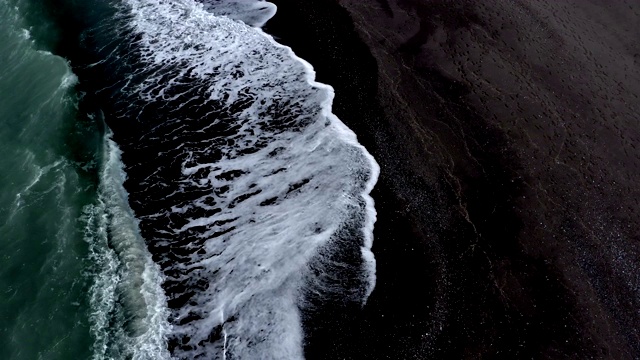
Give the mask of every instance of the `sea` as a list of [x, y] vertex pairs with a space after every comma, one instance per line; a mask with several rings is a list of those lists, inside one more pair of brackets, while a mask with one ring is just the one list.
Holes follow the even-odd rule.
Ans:
[[333, 88], [316, 82], [313, 67], [261, 29], [278, 12], [274, 4], [257, 0], [0, 0], [0, 335], [0, 359], [304, 359], [307, 331], [314, 326], [308, 319], [325, 315], [324, 301], [364, 305], [375, 285], [375, 259], [371, 251], [376, 212], [370, 195], [380, 168], [352, 132], [332, 112]]

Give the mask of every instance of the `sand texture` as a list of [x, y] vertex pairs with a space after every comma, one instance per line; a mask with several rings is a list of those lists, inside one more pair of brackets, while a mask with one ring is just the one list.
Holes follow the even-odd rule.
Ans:
[[627, 0], [508, 1], [348, 0], [326, 1], [281, 1], [277, 15], [265, 28], [316, 67], [318, 79], [336, 88], [334, 111], [354, 132], [381, 165], [381, 177], [373, 194], [378, 212], [374, 248], [378, 264], [377, 287], [364, 309], [353, 309], [339, 303], [327, 304], [336, 318], [308, 317], [308, 359], [513, 359], [517, 358], [582, 359], [640, 359], [640, 149], [640, 2]]

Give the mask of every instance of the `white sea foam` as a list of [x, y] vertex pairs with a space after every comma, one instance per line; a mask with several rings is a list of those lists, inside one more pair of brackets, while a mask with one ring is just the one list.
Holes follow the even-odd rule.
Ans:
[[98, 204], [88, 206], [84, 209], [85, 237], [90, 247], [90, 259], [94, 269], [93, 282], [90, 293], [91, 313], [91, 329], [94, 339], [93, 360], [120, 359], [127, 358], [141, 360], [170, 359], [166, 345], [167, 335], [172, 329], [167, 320], [168, 314], [165, 295], [161, 288], [162, 276], [157, 264], [153, 262], [139, 233], [137, 222], [130, 209], [127, 200], [127, 194], [122, 185], [125, 177], [120, 160], [120, 152], [117, 146], [110, 138], [105, 138], [104, 157], [100, 180]]
[[274, 4], [261, 0], [201, 0], [205, 10], [209, 11], [218, 16], [226, 16], [232, 19], [239, 20], [251, 26], [257, 27], [261, 27], [275, 14], [277, 9]]
[[21, 31], [23, 39], [27, 40], [31, 39], [31, 34], [29, 30], [27, 29], [21, 29]]
[[[374, 160], [357, 141], [355, 135], [331, 113], [333, 88], [315, 82], [312, 67], [253, 25], [262, 25], [276, 8], [261, 1], [230, 1], [231, 6], [219, 12], [222, 1], [209, 1], [207, 5], [190, 0], [125, 0], [132, 15], [130, 24], [134, 32], [142, 68], [137, 75], [145, 78], [140, 82], [127, 84], [122, 91], [149, 104], [178, 103], [181, 110], [167, 109], [157, 128], [144, 136], [148, 139], [161, 138], [180, 142], [176, 149], [182, 169], [181, 177], [165, 184], [151, 173], [142, 185], [148, 187], [173, 186], [177, 189], [165, 200], [174, 202], [157, 213], [141, 217], [141, 222], [167, 217], [166, 228], [157, 229], [158, 237], [147, 240], [159, 248], [169, 249], [163, 264], [168, 281], [192, 286], [193, 292], [184, 304], [173, 310], [173, 335], [181, 341], [174, 354], [179, 358], [260, 359], [298, 359], [303, 357], [303, 336], [299, 311], [301, 289], [311, 277], [309, 263], [321, 254], [319, 250], [348, 236], [360, 244], [363, 289], [359, 300], [364, 302], [375, 284], [375, 259], [370, 251], [375, 213], [372, 199], [368, 195], [376, 181], [379, 169]], [[225, 128], [228, 134], [197, 142], [186, 132], [187, 123], [203, 120], [189, 118], [188, 107], [208, 110], [203, 133], [210, 126]], [[171, 253], [178, 239], [200, 239], [202, 246], [186, 245], [190, 252], [182, 262], [176, 262]], [[326, 264], [323, 269], [336, 272], [333, 277], [339, 279], [341, 264]], [[174, 194], [202, 194], [195, 201], [185, 202]], [[161, 131], [161, 126], [177, 122], [169, 133]], [[132, 107], [129, 117], [136, 118], [141, 110]], [[234, 13], [233, 6], [242, 6], [248, 12]], [[356, 231], [344, 231], [347, 226], [356, 226]], [[258, 9], [258, 15], [251, 15], [251, 9]], [[232, 19], [246, 20], [250, 25]]]

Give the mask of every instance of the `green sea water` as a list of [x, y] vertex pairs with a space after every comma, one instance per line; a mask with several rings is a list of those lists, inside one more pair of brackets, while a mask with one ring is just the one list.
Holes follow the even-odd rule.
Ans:
[[88, 294], [93, 283], [89, 255], [91, 239], [87, 239], [86, 208], [96, 201], [97, 183], [96, 178], [101, 142], [97, 126], [89, 121], [81, 121], [77, 110], [78, 96], [73, 89], [77, 81], [66, 60], [48, 51], [56, 35], [45, 16], [27, 2], [0, 0], [0, 359], [91, 359], [93, 340], [90, 329], [91, 306]]
[[[278, 282], [294, 277], [285, 257], [291, 253], [297, 270], [301, 259], [294, 253], [300, 244], [280, 240], [274, 235], [269, 238], [284, 251], [271, 250], [265, 253], [275, 272], [244, 265], [243, 246], [231, 247], [239, 269], [256, 269], [232, 277], [228, 288], [224, 284], [210, 296], [233, 304], [220, 306], [220, 320], [204, 321], [201, 325], [171, 324], [167, 297], [161, 286], [166, 279], [148, 251], [123, 185], [127, 177], [119, 146], [112, 140], [105, 117], [113, 116], [121, 135], [129, 121], [135, 130], [137, 119], [117, 114], [116, 106], [108, 106], [104, 89], [118, 90], [127, 81], [140, 82], [150, 94], [161, 88], [174, 72], [144, 63], [137, 67], [124, 54], [131, 48], [135, 26], [174, 29], [197, 35], [195, 41], [206, 42], [208, 34], [200, 30], [210, 26], [225, 28], [202, 13], [202, 9], [173, 8], [168, 1], [154, 9], [154, 3], [101, 0], [0, 0], [0, 360], [34, 359], [169, 360], [171, 341], [188, 339], [193, 335], [212, 342], [209, 350], [221, 346], [223, 356], [227, 355], [226, 321], [237, 333], [229, 337], [243, 357], [244, 339], [237, 334], [254, 331], [250, 338], [267, 344], [265, 357], [278, 357], [282, 331], [291, 331], [295, 339], [287, 349], [297, 353], [301, 330], [293, 297], [285, 301], [282, 309], [270, 296]], [[259, 50], [274, 52], [264, 59], [280, 59], [282, 48], [266, 45], [265, 39], [240, 26], [236, 39], [245, 37]], [[200, 267], [178, 262], [168, 270], [184, 277], [184, 284], [200, 287], [207, 278], [192, 282], [190, 271]], [[268, 316], [257, 315], [254, 300], [238, 301], [251, 291], [268, 310]], [[156, 10], [167, 12], [156, 22], [140, 21], [134, 14], [143, 10], [152, 19]], [[241, 320], [225, 313], [226, 307], [246, 306], [246, 317]], [[295, 84], [282, 90], [308, 96], [307, 84]], [[238, 239], [262, 237], [262, 229], [246, 231]], [[191, 178], [168, 179], [159, 186], [190, 182]], [[194, 318], [209, 309], [194, 302]], [[221, 327], [225, 337], [216, 338], [209, 326]], [[292, 100], [317, 108], [314, 94], [307, 104], [305, 98]], [[180, 64], [201, 66], [180, 54]], [[246, 283], [261, 281], [267, 275], [267, 285], [252, 287]], [[302, 236], [317, 246], [319, 234]], [[177, 26], [185, 16], [194, 29]], [[308, 228], [284, 222], [276, 228]], [[214, 261], [202, 274], [218, 272]], [[283, 321], [275, 331], [268, 329], [281, 316]], [[233, 86], [244, 89], [250, 77]], [[257, 142], [252, 130], [246, 144]], [[168, 37], [151, 38], [150, 45]], [[232, 263], [224, 272], [229, 275], [234, 271]], [[141, 36], [153, 34], [153, 30], [145, 29]], [[187, 246], [183, 249], [195, 252], [195, 247]], [[165, 56], [158, 47], [157, 58]], [[184, 189], [199, 187], [195, 182]], [[323, 206], [332, 200], [317, 201]], [[295, 293], [293, 286], [285, 293]], [[352, 212], [353, 204], [344, 207]], [[122, 147], [135, 151], [132, 145]], [[265, 329], [269, 334], [257, 334]]]
[[[55, 4], [68, 6], [63, 11], [44, 0], [0, 0], [0, 299], [0, 360], [37, 359], [141, 359], [168, 359], [167, 334], [170, 329], [160, 270], [152, 260], [138, 229], [138, 222], [128, 204], [128, 195], [123, 186], [126, 176], [117, 144], [112, 141], [101, 111], [93, 106], [90, 112], [82, 110], [83, 92], [68, 60], [53, 53], [65, 41], [60, 28], [75, 24], [59, 24], [61, 18], [66, 21], [73, 18], [67, 9], [83, 15], [82, 22], [94, 23], [109, 16], [110, 8], [103, 3], [78, 3], [74, 0]], [[91, 13], [98, 17], [89, 20]]]

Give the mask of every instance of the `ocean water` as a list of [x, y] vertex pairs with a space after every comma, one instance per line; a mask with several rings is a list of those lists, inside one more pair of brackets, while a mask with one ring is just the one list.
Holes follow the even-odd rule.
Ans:
[[84, 225], [79, 222], [83, 208], [95, 199], [95, 182], [91, 174], [95, 161], [92, 140], [95, 127], [76, 121], [77, 99], [72, 89], [77, 80], [66, 60], [49, 52], [46, 43], [36, 43], [25, 20], [22, 4], [1, 0], [0, 6], [0, 153], [0, 279], [0, 359], [55, 359], [88, 358], [92, 341], [89, 332], [89, 307], [87, 294], [91, 281], [86, 272], [88, 247], [84, 239]]
[[370, 250], [375, 212], [369, 193], [377, 180], [378, 166], [352, 133], [331, 111], [333, 88], [314, 82], [313, 67], [259, 29], [277, 12], [274, 5], [258, 0], [173, 0], [67, 1], [53, 6], [47, 2], [1, 0], [3, 37], [0, 110], [5, 154], [3, 176], [2, 279], [9, 290], [1, 296], [4, 358], [183, 359], [299, 359], [304, 357], [305, 312], [321, 312], [323, 298], [363, 304], [375, 286], [375, 260]]

